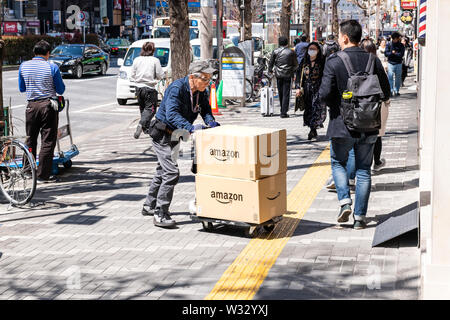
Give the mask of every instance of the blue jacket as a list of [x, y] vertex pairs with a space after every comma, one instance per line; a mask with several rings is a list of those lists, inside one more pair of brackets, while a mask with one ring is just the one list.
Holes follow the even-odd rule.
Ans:
[[194, 112], [191, 100], [191, 95], [189, 82], [189, 78], [185, 77], [177, 80], [170, 84], [166, 90], [163, 99], [155, 117], [160, 121], [166, 124], [171, 130], [180, 129], [184, 129], [190, 131], [193, 127], [192, 123], [195, 121], [199, 113], [200, 113], [206, 125], [215, 120], [212, 114], [211, 107], [209, 103], [209, 94], [208, 90], [201, 92], [198, 91], [193, 94], [193, 101], [196, 106], [197, 98], [200, 108], [200, 112]]
[[[405, 49], [404, 45], [400, 42], [395, 43], [391, 42], [390, 42], [386, 44], [385, 55], [388, 59], [388, 63], [395, 65], [396, 64], [402, 64], [405, 51]], [[395, 53], [392, 53], [393, 50], [395, 50]]]
[[305, 42], [299, 42], [295, 47], [295, 52], [297, 57], [298, 65], [300, 66], [303, 60], [304, 56], [306, 52], [306, 48], [308, 47], [309, 43]]

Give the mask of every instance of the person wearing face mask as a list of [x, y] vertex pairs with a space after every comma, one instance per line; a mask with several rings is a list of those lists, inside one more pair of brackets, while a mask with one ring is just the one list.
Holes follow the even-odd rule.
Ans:
[[[317, 129], [323, 127], [323, 124], [326, 118], [326, 105], [322, 103], [319, 98], [319, 91], [321, 83], [325, 61], [322, 52], [318, 43], [314, 42], [309, 44], [305, 55], [304, 60], [299, 72], [303, 72], [303, 77], [297, 73], [296, 82], [296, 96], [304, 95], [305, 108], [303, 116], [303, 120], [304, 126], [308, 126], [310, 129], [308, 136], [308, 140], [311, 140], [317, 137]], [[302, 78], [302, 83], [300, 83], [300, 78]]]
[[179, 143], [179, 135], [191, 134], [206, 127], [201, 124], [193, 124], [200, 113], [205, 124], [210, 127], [215, 127], [220, 125], [213, 116], [209, 102], [209, 93], [206, 89], [210, 82], [211, 76], [215, 71], [206, 60], [199, 60], [191, 63], [188, 76], [174, 81], [167, 88], [160, 106], [154, 118], [150, 124], [150, 133], [154, 150], [158, 159], [156, 173], [151, 184], [141, 213], [146, 216], [154, 216], [154, 226], [172, 228], [177, 224], [169, 215], [169, 209], [172, 199], [174, 190], [179, 178], [179, 170], [176, 160], [173, 156]]

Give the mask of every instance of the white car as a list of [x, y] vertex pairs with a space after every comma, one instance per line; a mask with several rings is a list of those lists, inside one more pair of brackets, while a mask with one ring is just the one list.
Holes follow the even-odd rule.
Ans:
[[[119, 105], [125, 105], [129, 99], [136, 100], [136, 87], [135, 83], [129, 80], [131, 69], [134, 59], [140, 55], [143, 44], [150, 41], [155, 44], [155, 49], [154, 56], [158, 58], [160, 61], [162, 69], [166, 72], [167, 77], [170, 78], [171, 71], [170, 68], [171, 61], [170, 46], [170, 39], [146, 39], [142, 40], [139, 40], [133, 43], [128, 49], [124, 59], [118, 59], [117, 63], [120, 68], [116, 88], [116, 97]], [[164, 92], [166, 85], [165, 86], [166, 81], [160, 81], [156, 88], [161, 96]]]

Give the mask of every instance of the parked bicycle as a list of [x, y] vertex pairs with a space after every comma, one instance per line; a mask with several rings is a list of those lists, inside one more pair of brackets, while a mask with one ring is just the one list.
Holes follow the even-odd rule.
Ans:
[[31, 201], [36, 189], [36, 172], [37, 166], [34, 158], [28, 147], [22, 142], [18, 140], [21, 137], [8, 136], [12, 131], [10, 127], [11, 119], [9, 108], [5, 108], [5, 120], [0, 122], [0, 124], [3, 128], [3, 137], [0, 137], [0, 189], [3, 194], [11, 205], [21, 206], [26, 204]]

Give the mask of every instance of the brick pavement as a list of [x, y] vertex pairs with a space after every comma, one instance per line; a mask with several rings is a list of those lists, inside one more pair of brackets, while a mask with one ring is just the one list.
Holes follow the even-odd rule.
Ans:
[[[188, 202], [194, 198], [194, 178], [190, 172], [190, 161], [185, 159], [179, 161], [181, 177], [176, 189], [171, 211], [178, 224], [178, 229], [170, 230], [153, 227], [152, 218], [141, 216], [140, 210], [156, 165], [149, 138], [133, 139], [134, 124], [127, 120], [119, 124], [112, 124], [92, 135], [75, 138], [81, 154], [74, 160], [74, 166], [62, 174], [60, 184], [39, 186], [32, 208], [7, 208], [7, 204], [0, 204], [0, 299], [202, 299], [209, 293], [223, 273], [250, 241], [244, 237], [241, 229], [225, 227], [213, 233], [204, 232], [200, 224], [191, 220], [188, 213]], [[358, 231], [346, 227], [336, 228], [337, 195], [325, 189], [321, 191], [283, 250], [254, 299], [311, 299], [348, 298], [417, 299], [419, 284], [419, 250], [404, 240], [391, 243], [386, 247], [370, 248], [376, 223], [391, 212], [417, 200], [418, 173], [417, 160], [417, 121], [415, 115], [415, 96], [404, 89], [401, 98], [393, 101], [386, 136], [383, 141], [383, 155], [387, 160], [387, 167], [373, 178], [373, 188], [368, 215], [372, 220], [367, 229]], [[224, 112], [218, 119], [222, 123], [286, 128], [288, 132], [288, 193], [295, 186], [328, 143], [324, 135], [325, 129], [319, 130], [319, 140], [311, 142], [305, 139], [309, 130], [302, 126], [302, 117], [298, 114], [288, 119], [260, 117], [258, 107]], [[189, 144], [183, 144], [183, 150], [189, 150]]]

